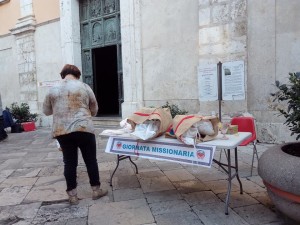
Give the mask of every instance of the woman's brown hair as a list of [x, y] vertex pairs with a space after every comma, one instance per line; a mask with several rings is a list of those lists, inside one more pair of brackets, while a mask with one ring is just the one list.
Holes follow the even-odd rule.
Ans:
[[68, 64], [66, 64], [63, 68], [61, 72], [60, 73], [62, 79], [64, 79], [66, 75], [71, 74], [77, 78], [78, 79], [80, 78], [81, 74], [80, 70], [74, 65]]

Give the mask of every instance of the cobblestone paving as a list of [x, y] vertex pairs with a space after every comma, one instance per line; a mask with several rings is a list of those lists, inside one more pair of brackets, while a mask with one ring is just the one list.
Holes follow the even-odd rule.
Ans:
[[[266, 190], [256, 170], [257, 162], [255, 162], [254, 174], [250, 178], [250, 167], [252, 156], [252, 149], [248, 147], [239, 147], [239, 156], [240, 174], [245, 194], [240, 195], [238, 183], [234, 179], [230, 201], [229, 215], [224, 215], [225, 200], [227, 187], [226, 176], [215, 163], [209, 168], [200, 167], [168, 162], [136, 158], [132, 159], [138, 165], [139, 173], [135, 174], [135, 169], [129, 161], [125, 160], [120, 162], [120, 166], [113, 178], [113, 187], [109, 185], [110, 176], [116, 165], [116, 155], [104, 153], [107, 139], [98, 138], [98, 151], [97, 155], [102, 186], [110, 191], [108, 195], [96, 201], [91, 199], [91, 192], [85, 166], [81, 157], [79, 162], [78, 173], [78, 188], [80, 204], [75, 206], [70, 206], [67, 201], [67, 196], [65, 192], [65, 181], [63, 175], [63, 164], [61, 152], [57, 150], [56, 145], [50, 134], [50, 129], [39, 127], [36, 131], [13, 134], [9, 133], [9, 138], [5, 141], [0, 143], [0, 225], [29, 225], [33, 224], [60, 225], [175, 225], [263, 225], [292, 225], [296, 224], [277, 212], [267, 195]], [[259, 155], [271, 145], [258, 143]], [[219, 159], [219, 151], [215, 151], [215, 157]]]

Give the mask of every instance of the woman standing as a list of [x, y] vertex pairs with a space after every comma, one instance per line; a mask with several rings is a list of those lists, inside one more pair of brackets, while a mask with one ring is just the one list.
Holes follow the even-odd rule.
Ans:
[[98, 109], [98, 105], [94, 94], [91, 88], [86, 84], [80, 81], [81, 72], [75, 65], [66, 64], [63, 68], [60, 74], [63, 80], [57, 85], [51, 88], [45, 98], [43, 106], [43, 112], [47, 115], [53, 115], [53, 125], [52, 129], [53, 137], [57, 139], [62, 149], [64, 164], [64, 174], [66, 181], [67, 187], [66, 191], [69, 197], [69, 202], [72, 204], [78, 204], [77, 189], [76, 191], [77, 183], [76, 179], [77, 175], [78, 155], [78, 147], [80, 150], [87, 169], [90, 183], [93, 193], [92, 198], [95, 200], [107, 194], [107, 190], [100, 189], [100, 181], [97, 161], [96, 156], [96, 141], [93, 124], [91, 116], [96, 116]]

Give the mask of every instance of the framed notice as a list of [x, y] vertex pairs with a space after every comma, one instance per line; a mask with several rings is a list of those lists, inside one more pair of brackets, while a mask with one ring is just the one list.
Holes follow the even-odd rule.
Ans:
[[217, 72], [217, 65], [215, 64], [211, 64], [207, 65], [202, 65], [198, 67], [198, 80], [199, 100], [202, 101], [213, 101], [218, 100], [218, 84], [217, 77], [218, 79]]
[[241, 100], [245, 99], [245, 95], [244, 76], [244, 61], [235, 61], [231, 62], [227, 62], [222, 64], [222, 96], [223, 100]]
[[140, 141], [135, 139], [119, 137], [109, 137], [106, 147], [105, 152], [109, 153], [132, 156], [136, 156], [144, 158], [169, 161], [206, 167], [211, 167], [216, 146], [202, 145], [198, 144], [194, 147], [195, 146], [189, 146], [180, 142], [176, 140], [165, 138], [159, 140], [155, 139], [147, 141]]

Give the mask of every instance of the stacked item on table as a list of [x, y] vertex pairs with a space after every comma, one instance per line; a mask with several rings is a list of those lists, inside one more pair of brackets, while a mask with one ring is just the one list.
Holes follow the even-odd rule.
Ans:
[[125, 135], [131, 133], [133, 131], [131, 125], [127, 122], [127, 118], [125, 119], [123, 119], [120, 123], [120, 125], [121, 129], [113, 129], [115, 130], [109, 129], [105, 130], [99, 135]]
[[129, 123], [134, 131], [130, 134], [132, 135], [138, 138], [138, 139], [147, 140], [160, 136], [166, 132], [168, 128], [172, 125], [172, 117], [169, 108], [148, 108], [144, 107], [135, 112], [129, 117], [127, 119], [127, 123]]
[[219, 121], [218, 117], [214, 116], [189, 115], [176, 115], [173, 121], [172, 127], [173, 131], [167, 133], [167, 136], [172, 136], [172, 135], [182, 142], [188, 145], [194, 145], [200, 142], [210, 141], [215, 138], [218, 134], [218, 125]]
[[176, 138], [185, 144], [194, 146], [198, 143], [213, 140], [218, 134], [218, 125], [219, 121], [218, 117], [214, 116], [188, 115], [177, 115], [172, 119], [171, 113], [169, 108], [151, 108], [143, 107], [135, 112], [130, 116], [119, 123], [122, 129], [114, 130], [106, 130], [102, 132], [102, 134], [109, 135], [122, 135], [126, 134], [134, 137], [141, 140], [150, 140], [165, 134], [166, 137]]
[[232, 125], [230, 124], [229, 126], [226, 134], [237, 134], [238, 132], [238, 125]]

